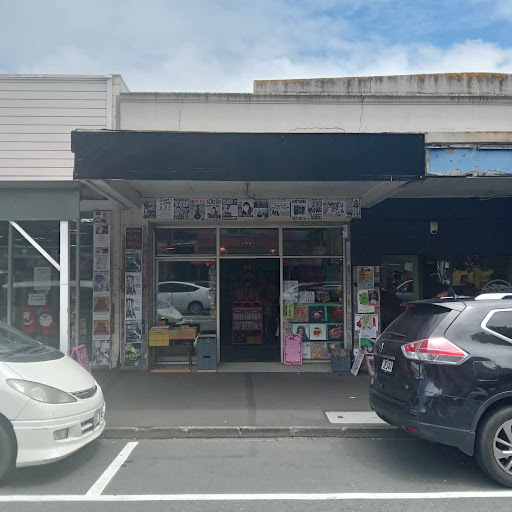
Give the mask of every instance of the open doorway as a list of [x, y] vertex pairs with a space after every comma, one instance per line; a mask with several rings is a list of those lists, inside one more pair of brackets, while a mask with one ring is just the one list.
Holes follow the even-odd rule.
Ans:
[[225, 259], [220, 262], [220, 335], [221, 361], [228, 362], [263, 362], [280, 361], [280, 347], [279, 324], [280, 315], [279, 296], [279, 258], [262, 258], [260, 259]]

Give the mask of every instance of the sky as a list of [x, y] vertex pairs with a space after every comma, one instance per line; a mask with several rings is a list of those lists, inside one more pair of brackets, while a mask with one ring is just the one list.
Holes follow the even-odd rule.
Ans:
[[512, 0], [154, 0], [0, 0], [0, 73], [121, 74], [131, 91], [216, 92], [251, 92], [254, 79], [278, 79], [475, 71], [512, 73]]

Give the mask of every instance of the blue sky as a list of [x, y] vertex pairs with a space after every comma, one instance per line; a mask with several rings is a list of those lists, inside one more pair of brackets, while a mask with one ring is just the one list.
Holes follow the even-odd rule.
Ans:
[[253, 79], [267, 79], [474, 71], [512, 72], [512, 0], [257, 0], [9, 0], [0, 0], [0, 73], [72, 73], [89, 74], [122, 73], [131, 90], [251, 92]]

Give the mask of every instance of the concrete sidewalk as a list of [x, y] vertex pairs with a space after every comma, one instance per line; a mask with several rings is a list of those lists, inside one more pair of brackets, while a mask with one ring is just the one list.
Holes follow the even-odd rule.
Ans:
[[361, 431], [370, 432], [372, 437], [378, 432], [389, 430], [389, 426], [360, 423], [340, 426], [331, 424], [324, 413], [330, 411], [371, 411], [368, 401], [368, 387], [370, 378], [366, 373], [355, 377], [348, 373], [233, 373], [201, 374], [156, 374], [145, 371], [129, 370], [97, 370], [93, 374], [103, 389], [107, 405], [107, 428], [103, 437], [138, 438], [187, 437], [250, 437], [347, 436]]

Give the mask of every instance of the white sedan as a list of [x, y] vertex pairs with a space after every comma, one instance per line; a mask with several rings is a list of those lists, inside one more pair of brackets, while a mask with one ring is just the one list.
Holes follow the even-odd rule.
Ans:
[[90, 374], [73, 360], [56, 349], [43, 345], [4, 323], [0, 321], [0, 482], [6, 479], [14, 467], [35, 466], [57, 461], [75, 452], [99, 436], [105, 427], [105, 404], [101, 388]]

